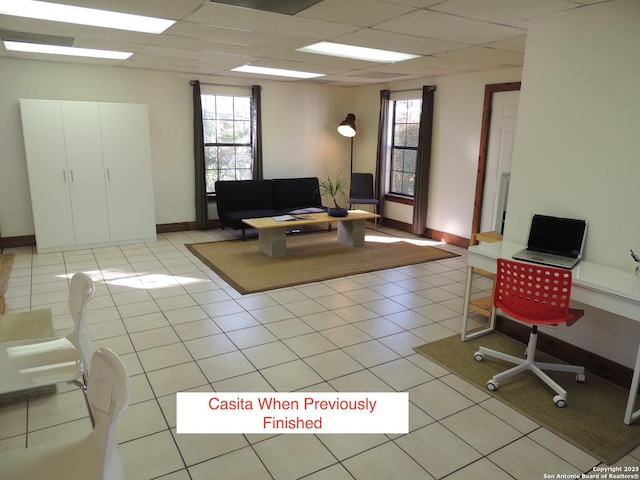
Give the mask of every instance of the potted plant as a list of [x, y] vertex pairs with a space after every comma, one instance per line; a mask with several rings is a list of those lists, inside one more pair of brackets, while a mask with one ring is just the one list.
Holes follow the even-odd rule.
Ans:
[[329, 216], [340, 217], [348, 216], [348, 210], [346, 207], [348, 202], [347, 191], [349, 187], [348, 181], [342, 176], [342, 172], [339, 173], [337, 177], [333, 178], [330, 176], [328, 171], [325, 166], [325, 170], [327, 174], [325, 179], [319, 179], [319, 189], [321, 195], [330, 197], [335, 207], [328, 207], [327, 212]]

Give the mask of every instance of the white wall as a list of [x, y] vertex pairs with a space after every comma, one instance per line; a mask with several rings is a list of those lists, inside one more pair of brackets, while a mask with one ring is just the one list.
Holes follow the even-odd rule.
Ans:
[[[434, 123], [427, 228], [466, 238], [470, 237], [474, 203], [485, 85], [521, 81], [522, 68], [511, 68], [443, 77], [388, 85], [390, 91], [416, 89], [415, 98], [421, 98], [422, 85], [436, 85], [434, 104]], [[375, 172], [375, 165], [379, 103], [379, 91], [387, 86], [372, 86], [355, 89], [358, 134], [355, 139], [355, 164], [358, 170]], [[385, 216], [406, 223], [412, 224], [412, 207], [388, 201], [385, 205]]]
[[[161, 224], [195, 220], [193, 176], [192, 90], [189, 84], [190, 76], [164, 72], [52, 62], [0, 59], [0, 142], [0, 233], [5, 237], [32, 235], [34, 231], [18, 104], [18, 98], [28, 98], [143, 103], [149, 105], [156, 221]], [[324, 163], [332, 174], [349, 168], [349, 145], [336, 132], [336, 126], [344, 117], [345, 105], [349, 104], [348, 89], [292, 82], [254, 81], [247, 80], [244, 84], [259, 83], [264, 87], [262, 92], [265, 177], [321, 176]], [[217, 83], [230, 83], [230, 79], [218, 79]], [[216, 83], [216, 79], [200, 79], [204, 82]]]
[[[640, 224], [636, 209], [639, 204], [638, 183], [640, 176], [640, 90], [637, 83], [640, 78], [640, 3], [636, 0], [618, 0], [539, 20], [529, 31], [514, 151], [504, 239], [525, 244], [531, 214], [539, 213], [588, 219], [590, 223], [585, 256], [589, 261], [627, 270], [631, 272], [634, 263], [629, 254], [629, 248], [640, 250]], [[639, 323], [591, 310], [584, 319], [570, 329], [561, 329], [554, 334], [570, 342], [629, 366], [633, 366], [640, 330]]]

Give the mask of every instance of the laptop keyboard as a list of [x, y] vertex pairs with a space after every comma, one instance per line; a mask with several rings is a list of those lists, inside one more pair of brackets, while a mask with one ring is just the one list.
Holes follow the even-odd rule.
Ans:
[[575, 263], [575, 259], [573, 258], [558, 255], [547, 253], [531, 251], [522, 252], [517, 256], [521, 259], [544, 264], [561, 266], [570, 267]]

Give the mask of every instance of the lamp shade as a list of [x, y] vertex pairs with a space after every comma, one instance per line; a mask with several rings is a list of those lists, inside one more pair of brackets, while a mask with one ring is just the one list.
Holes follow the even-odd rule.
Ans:
[[353, 113], [349, 113], [346, 118], [342, 121], [338, 127], [338, 132], [342, 135], [346, 137], [354, 137], [356, 134], [356, 126], [355, 122], [356, 118]]

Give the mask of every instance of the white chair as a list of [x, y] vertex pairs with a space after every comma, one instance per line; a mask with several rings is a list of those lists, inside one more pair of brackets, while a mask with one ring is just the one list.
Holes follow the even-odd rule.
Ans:
[[90, 375], [91, 381], [88, 387], [88, 397], [96, 422], [95, 427], [90, 434], [81, 439], [43, 445], [0, 454], [0, 477], [5, 480], [30, 480], [38, 478], [57, 480], [81, 479], [86, 480], [111, 480], [124, 479], [124, 472], [115, 436], [116, 421], [128, 406], [129, 396], [129, 377], [125, 366], [120, 358], [107, 347], [97, 349], [93, 355]]
[[68, 302], [69, 310], [74, 322], [74, 330], [66, 336], [4, 342], [0, 342], [0, 393], [15, 392], [38, 387], [53, 385], [59, 383], [74, 383], [82, 389], [89, 412], [89, 416], [93, 426], [94, 420], [89, 405], [87, 395], [88, 372], [90, 365], [92, 348], [85, 321], [86, 304], [92, 297], [95, 290], [94, 281], [84, 273], [76, 273], [71, 280]]

